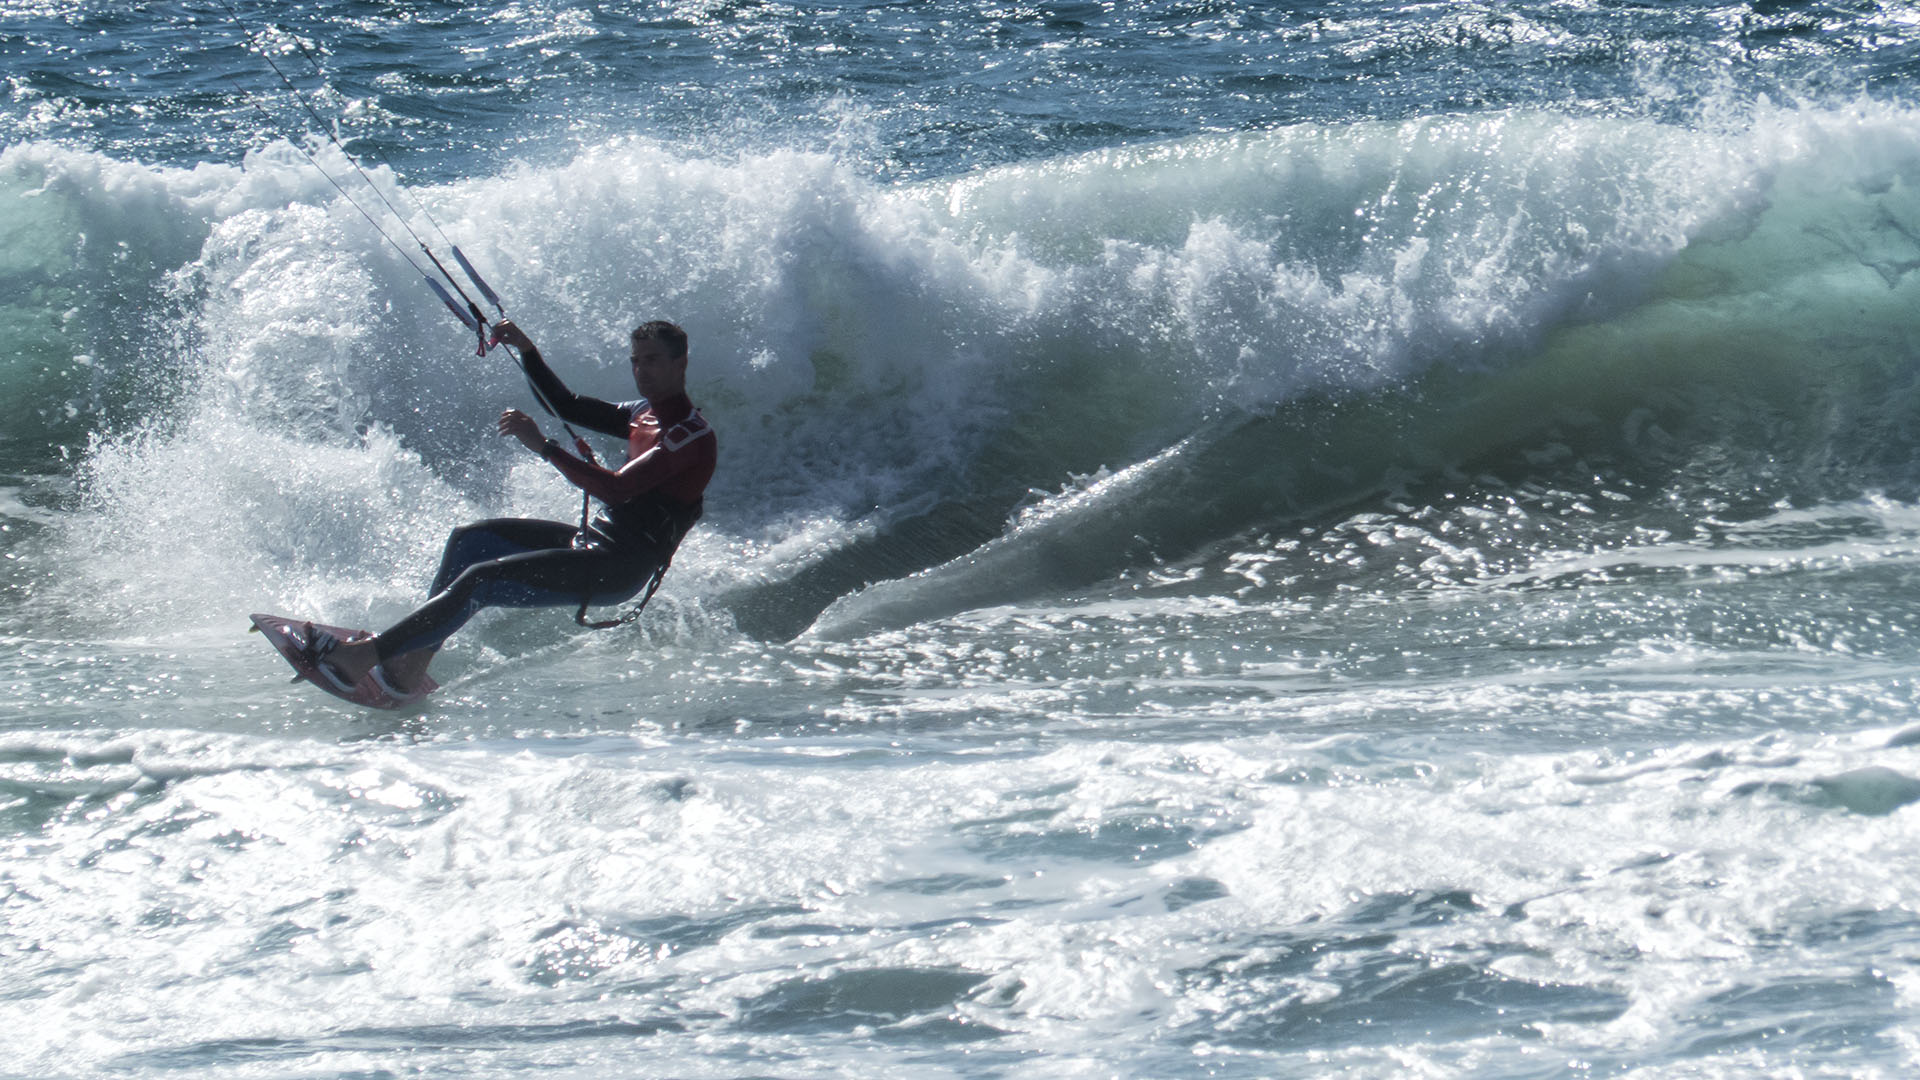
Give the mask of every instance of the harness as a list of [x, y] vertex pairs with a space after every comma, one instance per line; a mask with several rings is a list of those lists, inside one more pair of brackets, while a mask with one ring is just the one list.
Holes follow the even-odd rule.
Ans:
[[657, 557], [657, 563], [637, 603], [621, 614], [609, 620], [590, 621], [585, 617], [592, 598], [584, 596], [576, 615], [576, 623], [590, 629], [607, 629], [621, 626], [638, 618], [659, 587], [682, 540], [703, 515], [704, 499], [689, 505], [680, 504], [659, 494], [649, 493], [623, 504], [592, 520], [583, 520], [577, 544], [592, 543], [595, 536], [618, 546], [644, 547]]
[[[590, 498], [584, 498], [579, 536], [588, 544], [595, 535], [612, 544], [645, 546], [658, 555], [658, 562], [636, 604], [618, 616], [605, 620], [590, 621], [585, 617], [592, 598], [584, 597], [575, 617], [578, 625], [590, 629], [608, 629], [622, 626], [637, 619], [660, 586], [680, 543], [703, 515], [704, 498], [684, 505], [653, 491], [610, 508], [597, 518], [590, 518]], [[671, 453], [702, 437], [712, 435], [711, 427], [697, 409], [682, 421], [663, 431], [658, 446]]]

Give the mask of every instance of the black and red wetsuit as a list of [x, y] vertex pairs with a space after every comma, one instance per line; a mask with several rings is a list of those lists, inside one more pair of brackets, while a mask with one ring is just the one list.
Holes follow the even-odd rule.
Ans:
[[571, 424], [628, 439], [627, 465], [616, 471], [576, 457], [550, 441], [541, 455], [577, 486], [606, 505], [586, 526], [532, 519], [496, 518], [456, 528], [448, 540], [426, 604], [378, 636], [378, 654], [383, 661], [423, 648], [437, 648], [479, 609], [489, 606], [533, 607], [617, 604], [636, 595], [664, 569], [684, 535], [701, 516], [704, 492], [716, 465], [716, 436], [684, 393], [663, 400], [614, 403], [573, 393], [552, 372], [535, 348], [521, 352], [527, 374], [560, 418]]

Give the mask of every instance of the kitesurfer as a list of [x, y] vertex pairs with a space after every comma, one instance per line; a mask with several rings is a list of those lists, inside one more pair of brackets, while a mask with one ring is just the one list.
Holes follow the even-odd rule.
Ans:
[[544, 437], [536, 420], [512, 408], [500, 416], [497, 429], [547, 460], [569, 481], [605, 505], [599, 514], [578, 524], [502, 517], [457, 527], [448, 538], [426, 604], [379, 634], [342, 642], [323, 634], [314, 644], [314, 660], [325, 676], [351, 688], [369, 672], [397, 697], [418, 685], [442, 643], [482, 607], [580, 606], [582, 622], [586, 605], [617, 604], [657, 585], [679, 543], [702, 513], [703, 494], [716, 465], [716, 435], [686, 394], [687, 334], [672, 322], [647, 322], [630, 334], [630, 362], [639, 400], [614, 403], [574, 393], [552, 372], [527, 334], [510, 320], [493, 323], [495, 339], [517, 350], [538, 395], [563, 422], [627, 439], [627, 461], [611, 470]]

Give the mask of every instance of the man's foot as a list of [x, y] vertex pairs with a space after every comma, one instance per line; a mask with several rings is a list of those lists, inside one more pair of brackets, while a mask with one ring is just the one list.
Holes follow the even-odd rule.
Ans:
[[306, 638], [304, 655], [321, 675], [343, 691], [350, 692], [379, 661], [374, 636], [370, 635], [344, 641], [308, 623], [304, 628]]
[[377, 646], [378, 635], [369, 634], [344, 641], [309, 623], [303, 628], [306, 636], [304, 658], [327, 680], [343, 692], [349, 693], [370, 675], [381, 690], [391, 697], [400, 698], [411, 696], [426, 679], [427, 669], [437, 649], [419, 649], [385, 661], [380, 660]]
[[374, 675], [388, 693], [394, 696], [401, 696], [411, 693], [426, 680], [428, 666], [438, 649], [417, 649], [411, 652], [379, 662], [372, 669]]

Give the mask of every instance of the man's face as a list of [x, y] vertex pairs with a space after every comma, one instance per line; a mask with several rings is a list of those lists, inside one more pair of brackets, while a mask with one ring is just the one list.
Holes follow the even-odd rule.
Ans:
[[671, 355], [664, 344], [655, 340], [642, 338], [632, 341], [630, 357], [636, 387], [642, 396], [651, 399], [671, 396], [684, 391], [685, 357], [676, 358]]

